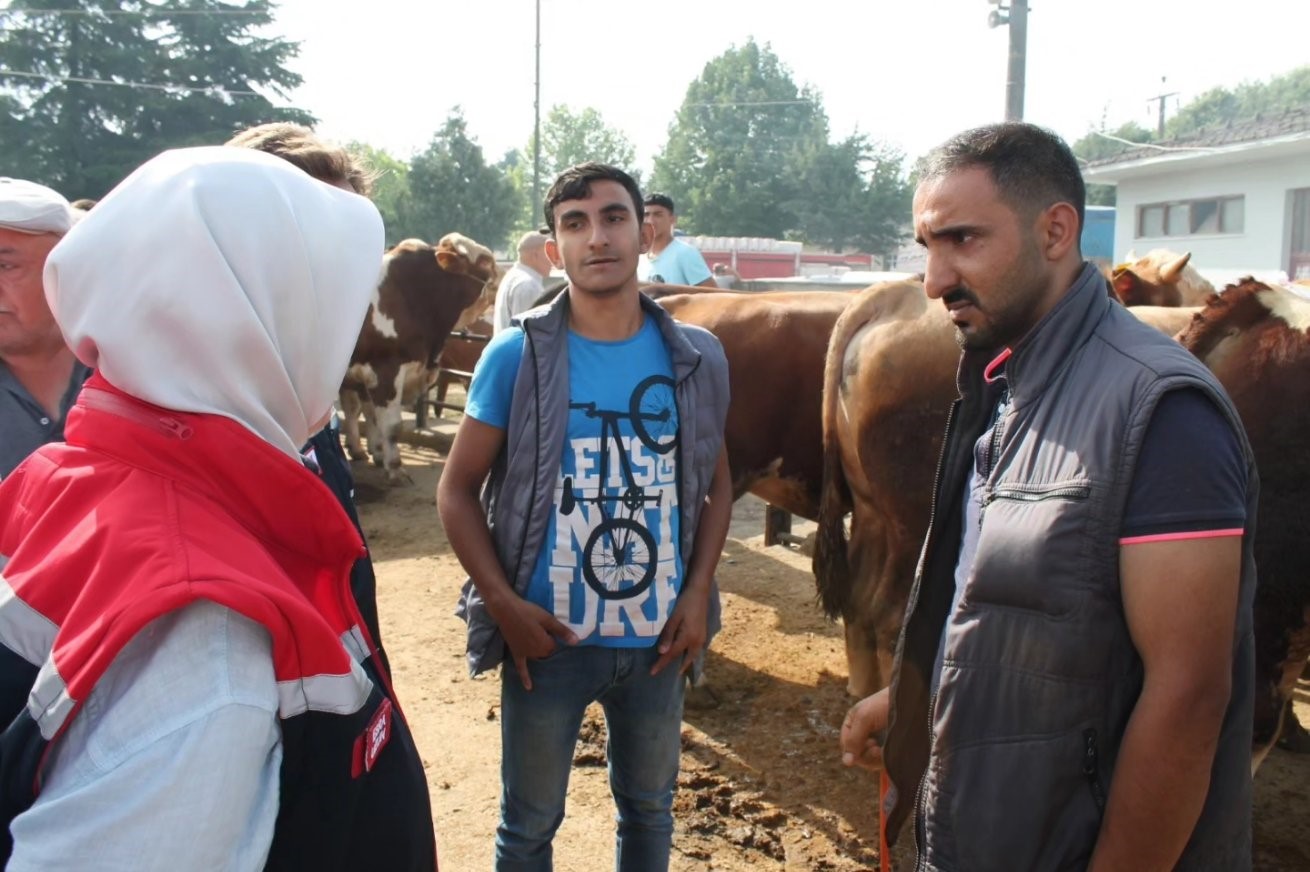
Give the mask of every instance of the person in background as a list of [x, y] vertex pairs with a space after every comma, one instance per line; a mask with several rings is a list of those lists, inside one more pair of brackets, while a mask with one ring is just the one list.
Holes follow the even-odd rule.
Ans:
[[645, 222], [651, 226], [653, 233], [649, 249], [639, 260], [638, 279], [643, 282], [694, 286], [717, 287], [703, 256], [698, 250], [675, 237], [673, 232], [677, 222], [673, 199], [665, 194], [653, 193], [646, 196], [644, 203]]
[[54, 190], [32, 182], [0, 177], [0, 480], [40, 445], [62, 439], [65, 417], [90, 371], [67, 346], [46, 302], [41, 277], [48, 253], [72, 227], [76, 218], [68, 202]]
[[538, 231], [532, 231], [522, 235], [517, 248], [517, 261], [502, 277], [497, 293], [494, 309], [493, 332], [498, 333], [510, 326], [511, 320], [534, 305], [544, 292], [544, 278], [550, 274], [552, 266], [546, 254], [546, 236]]
[[[279, 157], [321, 182], [367, 197], [371, 194], [373, 175], [363, 162], [346, 149], [321, 139], [310, 128], [287, 122], [273, 122], [244, 129], [229, 140], [225, 145], [253, 149]], [[354, 480], [349, 461], [341, 445], [339, 420], [334, 411], [327, 424], [312, 436], [302, 448], [302, 453], [337, 497], [361, 537], [363, 532], [354, 498]], [[352, 590], [368, 631], [384, 666], [390, 669], [382, 639], [376, 597], [376, 578], [370, 554], [365, 552], [352, 566]]]

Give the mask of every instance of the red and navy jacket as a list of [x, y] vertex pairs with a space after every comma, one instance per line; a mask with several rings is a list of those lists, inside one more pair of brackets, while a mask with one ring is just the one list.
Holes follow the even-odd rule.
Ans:
[[12, 848], [8, 824], [35, 801], [47, 753], [121, 649], [153, 620], [198, 600], [213, 601], [263, 625], [271, 635], [283, 748], [278, 815], [267, 869], [435, 870], [436, 855], [425, 773], [370, 633], [350, 592], [350, 568], [364, 552], [362, 540], [336, 498], [314, 473], [229, 418], [168, 411], [126, 396], [96, 374], [68, 415], [65, 443], [43, 446], [0, 484], [0, 720], [9, 725], [0, 736], [0, 851], [6, 860]]

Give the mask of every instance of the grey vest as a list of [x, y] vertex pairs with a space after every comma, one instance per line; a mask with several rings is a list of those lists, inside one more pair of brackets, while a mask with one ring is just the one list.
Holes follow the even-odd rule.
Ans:
[[[516, 320], [525, 330], [523, 355], [513, 390], [505, 446], [492, 469], [482, 497], [498, 559], [516, 593], [525, 594], [549, 524], [569, 414], [569, 378], [567, 348], [568, 292], [548, 306], [525, 313]], [[728, 365], [719, 341], [705, 329], [676, 322], [658, 305], [641, 294], [642, 309], [658, 325], [671, 358], [679, 420], [678, 462], [681, 553], [686, 566], [690, 559], [695, 533], [720, 453], [729, 401]], [[475, 676], [501, 663], [505, 657], [504, 640], [475, 586], [467, 580], [456, 611], [468, 624], [466, 656], [470, 674]], [[718, 586], [711, 584], [708, 629], [711, 638], [721, 625]]]
[[[1144, 433], [1159, 398], [1172, 388], [1197, 387], [1212, 398], [1240, 436], [1248, 467], [1247, 517], [1233, 659], [1232, 687], [1204, 809], [1177, 869], [1239, 870], [1251, 868], [1251, 747], [1254, 665], [1252, 601], [1256, 576], [1252, 549], [1258, 486], [1254, 463], [1240, 420], [1222, 387], [1197, 359], [1108, 299], [1101, 275], [1087, 265], [1072, 289], [1016, 347], [1005, 368], [1012, 401], [993, 433], [991, 470], [985, 481], [978, 551], [955, 618], [948, 620], [959, 548], [963, 483], [973, 462], [971, 448], [986, 427], [998, 390], [981, 379], [989, 355], [967, 352], [960, 365], [961, 398], [952, 410], [935, 491], [933, 514], [898, 647], [892, 687], [892, 713], [885, 754], [890, 777], [898, 789], [888, 826], [893, 835], [915, 810], [921, 870], [1061, 870], [1085, 868], [1095, 845], [1124, 730], [1142, 687], [1142, 666], [1124, 620], [1118, 567], [1120, 526]], [[946, 633], [940, 687], [934, 698], [929, 683], [942, 631]]]

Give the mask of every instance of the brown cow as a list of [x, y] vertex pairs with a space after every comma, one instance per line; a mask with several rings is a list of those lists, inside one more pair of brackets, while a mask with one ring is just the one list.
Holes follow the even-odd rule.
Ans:
[[[822, 423], [823, 480], [813, 567], [822, 604], [829, 617], [842, 617], [845, 627], [850, 693], [864, 697], [889, 683], [892, 656], [930, 511], [933, 475], [950, 406], [957, 395], [955, 373], [960, 350], [944, 306], [928, 299], [920, 282], [895, 282], [870, 287], [853, 300], [834, 326], [824, 374]], [[849, 542], [844, 528], [844, 515], [851, 512]]]
[[[679, 320], [709, 329], [720, 340], [729, 363], [731, 399], [724, 439], [737, 500], [748, 491], [789, 513], [816, 520], [822, 487], [821, 448], [821, 413], [823, 366], [832, 329], [843, 309], [855, 297], [850, 291], [718, 291], [710, 288], [648, 283], [641, 289]], [[553, 298], [553, 292], [537, 304]]]
[[[486, 346], [486, 341], [467, 339], [451, 336], [447, 341], [438, 360], [439, 369], [436, 375], [436, 398], [438, 403], [444, 403], [450, 384], [460, 383], [467, 391], [471, 379], [456, 373], [472, 373]], [[489, 318], [490, 309], [464, 328], [468, 334], [483, 337], [492, 337], [494, 328]]]
[[1110, 277], [1113, 289], [1123, 304], [1132, 307], [1143, 305], [1173, 307], [1202, 305], [1215, 289], [1190, 263], [1190, 252], [1181, 254], [1164, 249], [1157, 249], [1136, 260], [1129, 254], [1130, 261], [1116, 266]]
[[[944, 307], [927, 299], [920, 284], [901, 283], [870, 288], [854, 301], [835, 326], [825, 373], [824, 434], [824, 489], [813, 565], [821, 599], [829, 615], [842, 617], [846, 625], [850, 692], [861, 697], [886, 685], [917, 558], [929, 519], [933, 476], [949, 407], [957, 394], [954, 378], [960, 352]], [[1310, 539], [1301, 523], [1305, 494], [1310, 492], [1310, 463], [1302, 449], [1310, 404], [1310, 299], [1248, 280], [1210, 298], [1181, 336], [1181, 341], [1213, 370], [1232, 398], [1247, 431], [1262, 477], [1255, 549], [1259, 577], [1255, 602], [1257, 673], [1254, 762], [1258, 763], [1279, 732], [1281, 713], [1310, 650], [1310, 577]], [[852, 516], [849, 543], [841, 520], [848, 510]]]
[[731, 401], [726, 424], [725, 441], [736, 499], [748, 491], [777, 507], [809, 519], [817, 518], [822, 485], [821, 424], [823, 365], [834, 323], [853, 297], [849, 292], [707, 292], [660, 296], [657, 302], [678, 320], [706, 328], [719, 339], [729, 363]]
[[369, 447], [376, 463], [385, 466], [389, 482], [404, 481], [396, 442], [407, 387], [426, 386], [448, 335], [477, 319], [494, 298], [499, 275], [492, 252], [470, 239], [454, 232], [442, 238], [435, 247], [414, 238], [400, 243], [384, 255], [382, 277], [367, 314], [343, 384], [342, 402], [347, 451], [357, 460], [364, 456], [359, 443], [358, 416], [362, 406], [368, 430]]

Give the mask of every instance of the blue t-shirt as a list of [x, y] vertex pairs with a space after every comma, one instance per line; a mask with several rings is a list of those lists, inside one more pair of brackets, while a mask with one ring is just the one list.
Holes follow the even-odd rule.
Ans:
[[686, 285], [697, 285], [711, 277], [711, 273], [701, 253], [690, 245], [675, 237], [660, 253], [658, 257], [642, 256], [639, 261], [638, 276], [640, 280], [655, 283]]
[[[671, 361], [656, 323], [648, 317], [633, 338], [617, 342], [599, 342], [568, 333], [570, 409], [567, 436], [560, 463], [549, 526], [525, 597], [567, 624], [584, 644], [617, 647], [644, 647], [655, 643], [675, 605], [683, 577], [677, 485], [677, 419]], [[524, 341], [523, 329], [514, 326], [496, 335], [488, 344], [474, 372], [464, 413], [493, 427], [506, 428]]]

